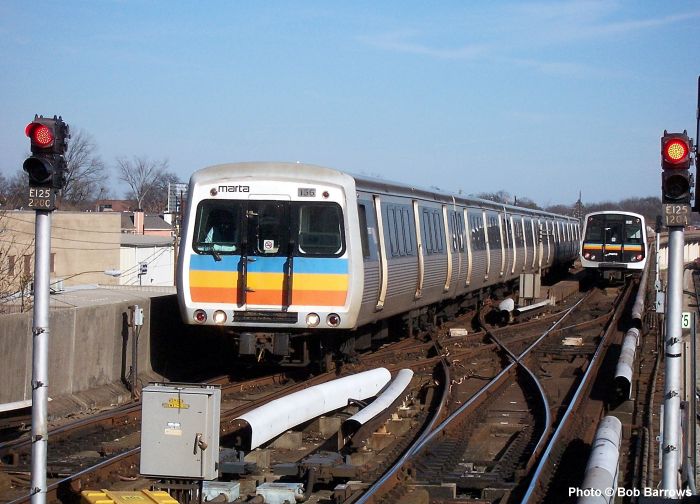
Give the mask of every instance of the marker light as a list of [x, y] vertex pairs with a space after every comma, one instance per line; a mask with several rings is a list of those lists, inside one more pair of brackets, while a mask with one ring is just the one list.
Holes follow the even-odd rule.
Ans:
[[689, 149], [688, 145], [685, 141], [678, 139], [668, 141], [664, 146], [663, 154], [666, 161], [672, 164], [679, 164], [685, 161], [689, 153]]
[[34, 122], [27, 125], [25, 132], [26, 136], [30, 138], [33, 143], [42, 148], [47, 148], [53, 145], [54, 137], [52, 130], [45, 125]]
[[218, 310], [213, 313], [213, 322], [217, 324], [222, 324], [226, 322], [227, 318], [226, 314], [223, 310]]
[[206, 312], [203, 310], [199, 309], [194, 312], [194, 320], [198, 323], [202, 323], [206, 322], [207, 318]]
[[340, 316], [334, 313], [332, 313], [328, 315], [326, 320], [328, 325], [331, 327], [335, 327], [339, 326], [341, 321]]
[[320, 318], [318, 314], [314, 313], [309, 313], [306, 317], [306, 322], [309, 327], [317, 327], [320, 322]]

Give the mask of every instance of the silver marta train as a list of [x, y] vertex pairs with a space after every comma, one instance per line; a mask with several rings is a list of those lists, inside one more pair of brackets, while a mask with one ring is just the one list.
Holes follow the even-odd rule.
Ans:
[[601, 211], [588, 214], [584, 220], [583, 238], [580, 249], [580, 258], [583, 268], [598, 275], [606, 280], [621, 280], [626, 273], [641, 273], [646, 265], [648, 250], [647, 230], [644, 217], [637, 213], [618, 211]]
[[389, 327], [398, 322], [410, 332], [473, 305], [499, 288], [514, 288], [521, 273], [545, 273], [554, 267], [566, 267], [575, 260], [580, 237], [579, 222], [574, 218], [414, 187], [406, 184], [358, 176], [327, 168], [299, 163], [238, 163], [207, 167], [192, 174], [181, 237], [178, 265], [178, 299], [183, 320], [188, 324], [224, 327], [239, 339], [239, 353], [254, 355], [266, 351], [290, 361], [305, 361], [318, 350], [350, 352], [386, 335]]

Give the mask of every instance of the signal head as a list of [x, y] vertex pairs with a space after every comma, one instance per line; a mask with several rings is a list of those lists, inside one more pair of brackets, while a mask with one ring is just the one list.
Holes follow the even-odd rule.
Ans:
[[36, 115], [33, 121], [26, 126], [25, 135], [30, 138], [32, 156], [24, 160], [23, 169], [28, 173], [30, 186], [41, 187], [52, 187], [57, 190], [62, 188], [66, 181], [66, 162], [64, 156], [66, 151], [68, 138], [70, 138], [68, 125], [64, 123], [61, 117], [46, 118]]
[[692, 150], [692, 140], [688, 137], [687, 132], [679, 133], [670, 133], [665, 132], [661, 139], [662, 168], [665, 170], [670, 169], [674, 169], [687, 170], [690, 165], [690, 154]]
[[45, 124], [38, 122], [31, 122], [25, 129], [26, 136], [30, 138], [31, 142], [32, 148], [37, 147], [43, 149], [49, 148], [54, 145], [55, 137], [53, 128]]

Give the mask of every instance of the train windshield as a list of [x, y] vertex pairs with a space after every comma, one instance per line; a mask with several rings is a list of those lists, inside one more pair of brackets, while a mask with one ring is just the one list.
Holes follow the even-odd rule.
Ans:
[[337, 203], [328, 202], [318, 203], [294, 202], [274, 200], [265, 201], [215, 200], [204, 200], [199, 204], [196, 215], [193, 249], [200, 254], [212, 254], [215, 258], [222, 254], [228, 254], [260, 256], [315, 256], [336, 257], [342, 255], [345, 251], [342, 211]]
[[605, 244], [643, 244], [642, 223], [640, 218], [626, 215], [612, 214], [600, 214], [589, 217], [586, 228], [585, 242], [593, 242]]

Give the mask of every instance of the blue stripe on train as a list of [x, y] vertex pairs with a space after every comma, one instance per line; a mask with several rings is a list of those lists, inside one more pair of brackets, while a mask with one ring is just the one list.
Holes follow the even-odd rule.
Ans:
[[[326, 258], [294, 257], [294, 273], [348, 274], [348, 259]], [[212, 255], [191, 254], [190, 269], [204, 271], [237, 271], [240, 259], [240, 255], [221, 255], [221, 261], [216, 261]], [[275, 257], [255, 256], [255, 261], [248, 263], [248, 273], [261, 272], [281, 272], [287, 260], [287, 257]]]

